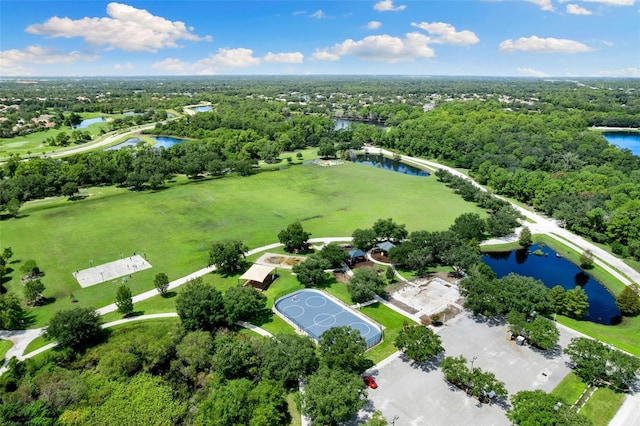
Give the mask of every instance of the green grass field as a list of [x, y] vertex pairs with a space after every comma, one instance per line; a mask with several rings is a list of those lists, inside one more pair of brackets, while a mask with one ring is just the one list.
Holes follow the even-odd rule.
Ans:
[[406, 224], [409, 231], [446, 229], [457, 215], [466, 212], [485, 213], [472, 204], [467, 203], [435, 179], [414, 177], [380, 170], [372, 167], [347, 163], [339, 166], [325, 168], [312, 165], [294, 166], [281, 171], [267, 172], [249, 177], [229, 177], [189, 182], [180, 176], [167, 189], [151, 192], [132, 192], [112, 187], [89, 188], [89, 198], [81, 201], [69, 201], [61, 197], [27, 203], [22, 209], [20, 218], [0, 222], [0, 233], [3, 237], [2, 245], [12, 247], [16, 263], [12, 263], [11, 281], [4, 284], [11, 290], [22, 293], [19, 269], [24, 259], [34, 259], [44, 272], [45, 296], [55, 298], [55, 302], [31, 310], [33, 320], [29, 327], [44, 325], [54, 312], [71, 306], [69, 295], [73, 292], [80, 306], [102, 307], [114, 301], [116, 285], [109, 282], [81, 289], [72, 276], [73, 271], [119, 259], [121, 254], [144, 253], [154, 268], [134, 274], [129, 283], [134, 294], [151, 289], [154, 275], [163, 271], [173, 280], [206, 266], [208, 248], [214, 240], [240, 239], [251, 248], [277, 242], [277, 233], [295, 220], [314, 236], [350, 236], [354, 229], [370, 227], [378, 218], [392, 217], [396, 222]]
[[608, 388], [598, 388], [580, 411], [580, 413], [592, 421], [593, 426], [607, 426], [620, 407], [626, 395], [622, 393], [617, 393]]
[[561, 398], [565, 405], [571, 405], [575, 403], [587, 386], [579, 377], [572, 372], [569, 372], [553, 390], [551, 393]]
[[0, 339], [0, 364], [4, 363], [5, 356], [7, 352], [12, 346], [13, 345], [11, 341], [7, 340]]

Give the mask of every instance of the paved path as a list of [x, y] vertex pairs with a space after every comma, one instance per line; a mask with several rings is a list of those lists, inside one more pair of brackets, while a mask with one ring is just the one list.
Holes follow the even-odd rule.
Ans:
[[[513, 207], [534, 223], [526, 223], [532, 233], [545, 234], [579, 252], [589, 249], [594, 255], [596, 263], [627, 285], [635, 284], [636, 286], [640, 285], [640, 273], [619, 259], [592, 243], [578, 236], [559, 226], [556, 221], [521, 207], [501, 197], [496, 196], [511, 203]], [[468, 180], [483, 191], [488, 191], [476, 182], [458, 170], [427, 160], [401, 155], [403, 161], [427, 167], [433, 170], [443, 169], [454, 175]], [[379, 148], [365, 147], [364, 150], [371, 153], [380, 153], [391, 156], [395, 153]]]
[[[51, 348], [56, 345], [53, 343], [45, 346], [35, 351], [28, 354], [24, 353], [27, 346], [35, 339], [43, 333], [44, 328], [39, 328], [35, 329], [7, 331], [0, 329], [0, 339], [10, 340], [14, 344], [6, 353], [4, 366], [0, 367], [0, 376], [7, 370], [9, 360], [13, 357], [22, 360], [28, 357], [34, 356]], [[174, 289], [192, 280], [217, 270], [215, 266], [208, 266], [169, 283], [168, 290]], [[115, 321], [103, 325], [103, 327], [109, 327], [128, 322], [153, 318], [160, 318], [170, 316], [175, 316], [178, 314], [172, 313], [167, 314], [154, 314], [138, 316]], [[313, 243], [328, 244], [332, 242], [351, 241], [352, 237], [328, 237], [324, 238], [315, 238], [308, 240]], [[131, 297], [134, 304], [158, 295], [156, 288]], [[247, 252], [245, 256], [250, 256], [257, 253], [273, 249], [282, 246], [280, 242], [252, 249]], [[117, 311], [117, 305], [114, 303], [96, 310], [99, 315]], [[264, 336], [270, 336], [270, 333], [258, 327], [251, 325], [250, 329]]]

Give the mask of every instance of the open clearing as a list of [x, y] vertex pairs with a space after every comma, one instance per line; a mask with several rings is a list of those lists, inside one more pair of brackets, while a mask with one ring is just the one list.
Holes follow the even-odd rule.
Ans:
[[[143, 253], [154, 268], [136, 273], [128, 283], [134, 295], [152, 289], [154, 273], [164, 272], [173, 280], [206, 266], [210, 244], [218, 240], [239, 239], [251, 248], [276, 242], [278, 233], [292, 222], [301, 221], [305, 230], [316, 236], [350, 236], [354, 229], [370, 227], [377, 219], [391, 217], [398, 223], [406, 223], [408, 231], [447, 229], [459, 213], [474, 212], [486, 216], [483, 210], [465, 201], [434, 178], [412, 177], [367, 166], [347, 163], [339, 166], [327, 168], [312, 165], [294, 166], [281, 171], [265, 172], [249, 177], [228, 176], [223, 178], [194, 181], [179, 176], [168, 188], [158, 191], [136, 192], [110, 187], [89, 188], [89, 197], [81, 201], [69, 201], [62, 197], [27, 203], [21, 210], [21, 217], [0, 222], [3, 245], [12, 247], [15, 260], [35, 259], [44, 272], [45, 296], [56, 298], [55, 302], [32, 310], [34, 321], [30, 326], [42, 326], [54, 312], [69, 306], [69, 294], [73, 292], [80, 306], [98, 307], [113, 303], [116, 289], [102, 284], [80, 289], [72, 273], [79, 270], [118, 259], [121, 253]], [[22, 293], [19, 274], [20, 263], [16, 263], [6, 285], [10, 290]]]

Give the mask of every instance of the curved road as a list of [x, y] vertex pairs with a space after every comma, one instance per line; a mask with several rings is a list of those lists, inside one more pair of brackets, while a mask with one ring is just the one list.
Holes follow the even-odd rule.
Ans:
[[[579, 252], [589, 249], [594, 255], [594, 262], [606, 270], [626, 285], [640, 285], [640, 273], [619, 259], [592, 243], [559, 226], [555, 221], [521, 207], [499, 196], [498, 197], [508, 202], [528, 219], [534, 222], [525, 224], [531, 229], [532, 233], [545, 234]], [[433, 170], [443, 169], [454, 175], [468, 180], [483, 191], [488, 191], [472, 179], [455, 169], [427, 160], [401, 155], [403, 161], [423, 166]], [[379, 148], [365, 147], [364, 150], [370, 153], [381, 153], [390, 156], [394, 156], [392, 152]]]

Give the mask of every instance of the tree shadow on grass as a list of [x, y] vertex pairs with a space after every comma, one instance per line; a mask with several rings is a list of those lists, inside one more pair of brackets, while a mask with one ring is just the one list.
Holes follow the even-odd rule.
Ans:
[[162, 297], [166, 299], [170, 299], [176, 297], [178, 293], [175, 291], [167, 291]]
[[275, 313], [269, 309], [264, 308], [251, 319], [250, 318], [250, 323], [259, 327], [273, 322], [273, 318]]

